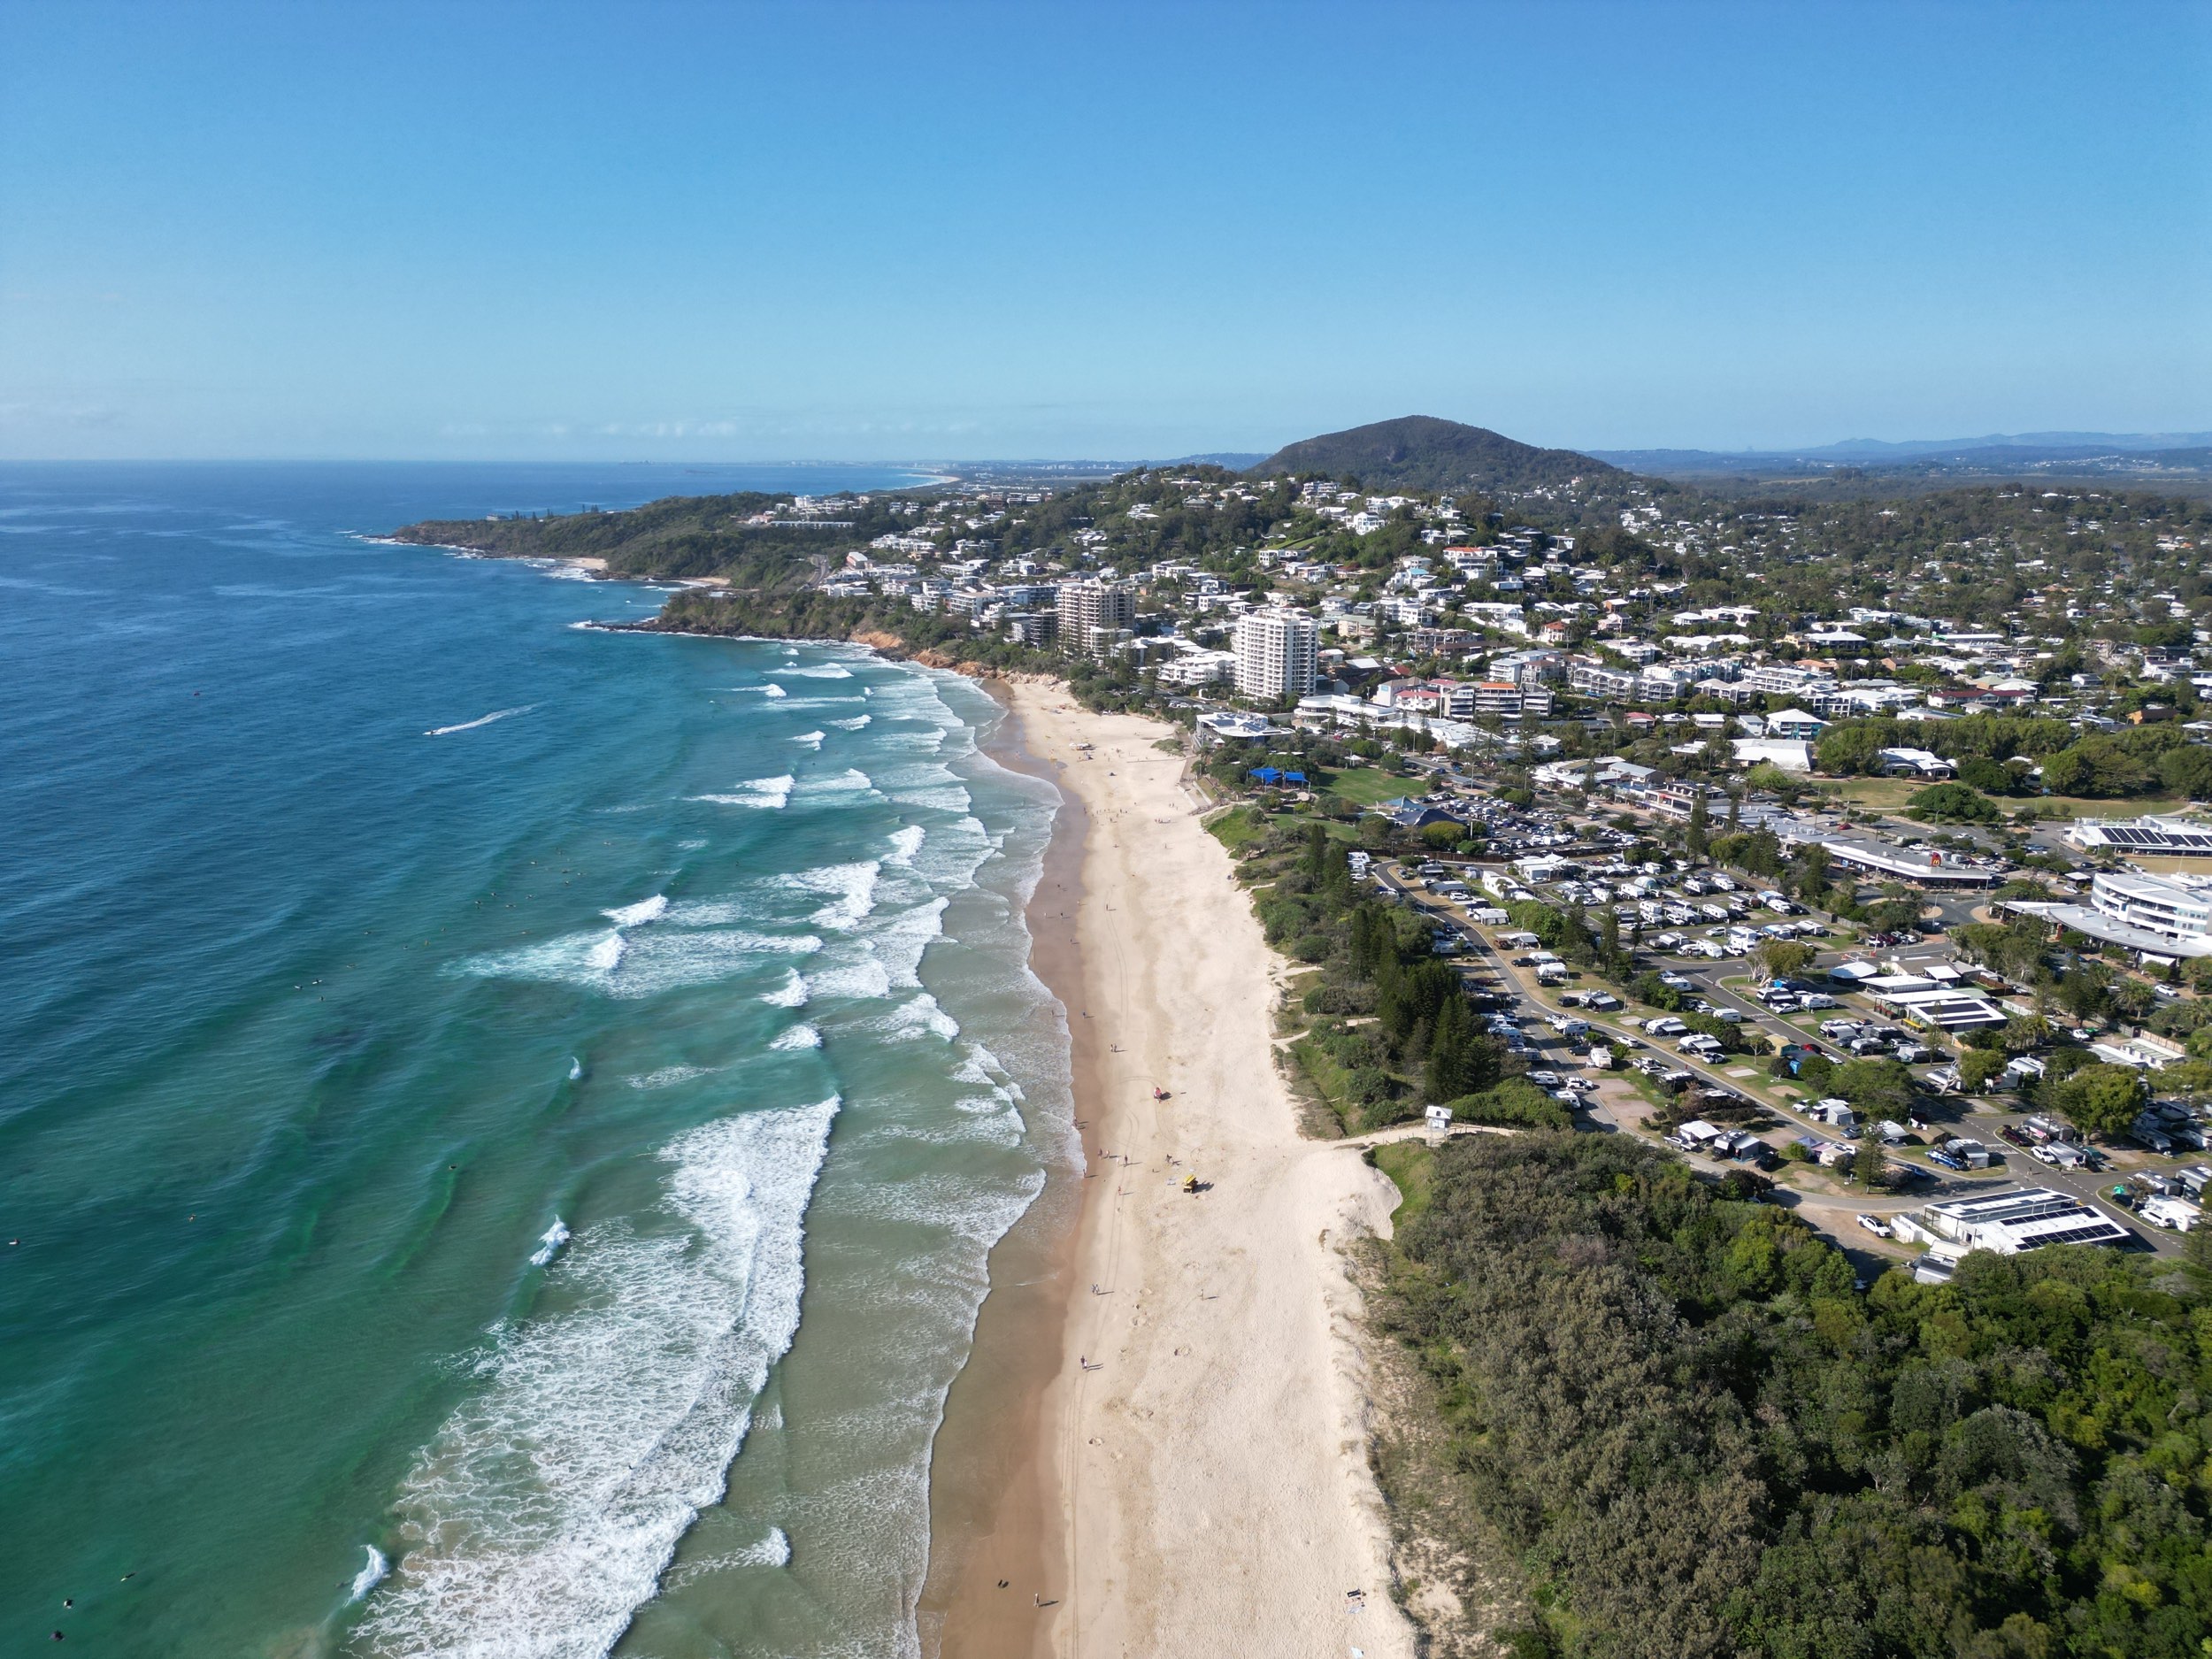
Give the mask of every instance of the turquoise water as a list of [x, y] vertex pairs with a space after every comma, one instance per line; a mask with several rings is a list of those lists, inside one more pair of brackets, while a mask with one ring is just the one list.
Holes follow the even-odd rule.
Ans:
[[845, 470], [11, 467], [0, 476], [0, 1651], [64, 1632], [104, 1655], [906, 1655], [926, 1561], [927, 1448], [982, 1296], [985, 1254], [1067, 1153], [1066, 1036], [1060, 1011], [1030, 974], [1020, 906], [1041, 862], [1052, 797], [979, 751], [998, 714], [969, 683], [838, 648], [622, 635], [583, 625], [649, 614], [657, 593], [366, 539], [409, 519], [746, 487], [824, 489], [895, 481]]

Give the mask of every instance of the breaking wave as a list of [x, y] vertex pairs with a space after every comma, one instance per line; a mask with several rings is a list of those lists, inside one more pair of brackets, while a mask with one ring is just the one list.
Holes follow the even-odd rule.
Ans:
[[803, 1279], [803, 1222], [839, 1103], [833, 1098], [812, 1106], [749, 1113], [707, 1125], [678, 1139], [662, 1155], [672, 1169], [660, 1215], [639, 1229], [614, 1222], [588, 1230], [549, 1272], [548, 1284], [574, 1305], [503, 1332], [477, 1367], [483, 1386], [449, 1417], [406, 1476], [397, 1508], [405, 1548], [392, 1575], [373, 1591], [350, 1646], [361, 1655], [532, 1655], [534, 1659], [597, 1659], [613, 1645], [655, 1586], [699, 1509], [720, 1499], [757, 1394], [796, 1332]]

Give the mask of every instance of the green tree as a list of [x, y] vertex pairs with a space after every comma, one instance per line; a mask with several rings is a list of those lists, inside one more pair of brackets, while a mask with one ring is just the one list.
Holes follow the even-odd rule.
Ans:
[[1437, 1016], [1424, 1075], [1424, 1092], [1431, 1103], [1446, 1103], [1483, 1089], [1498, 1081], [1494, 1050], [1480, 1040], [1465, 1001], [1455, 995], [1444, 1003]]
[[1978, 1093], [1986, 1089], [1992, 1081], [2003, 1071], [2008, 1063], [2006, 1056], [2001, 1052], [1970, 1048], [1961, 1055], [1958, 1067], [1962, 1086], [1969, 1092]]
[[1705, 795], [1701, 787], [1694, 801], [1687, 826], [1686, 847], [1692, 859], [1706, 858], [1709, 849], [1709, 815]]
[[2083, 964], [2068, 972], [2059, 983], [2058, 1001], [2077, 1021], [2087, 1021], [2100, 1018], [2107, 1009], [2110, 974], [2100, 968]]
[[2068, 1119], [2086, 1134], [2109, 1138], [2126, 1133], [2148, 1098], [2148, 1083], [2142, 1071], [2123, 1064], [2093, 1064], [2080, 1068], [2061, 1081], [2053, 1092], [2054, 1103]]
[[1843, 722], [1827, 726], [1819, 734], [1815, 746], [1816, 760], [1821, 771], [1833, 776], [1849, 776], [1873, 771], [1880, 749], [1891, 746], [1889, 726], [1866, 722]]
[[1924, 820], [1970, 823], [1996, 823], [2001, 817], [2001, 809], [1993, 802], [1963, 783], [1939, 783], [1916, 791], [1909, 798], [1908, 806], [1911, 817]]
[[1827, 1084], [1832, 1092], [1870, 1116], [1901, 1121], [1909, 1115], [1917, 1092], [1909, 1067], [1893, 1058], [1863, 1058], [1845, 1062], [1836, 1066]]
[[1798, 893], [1817, 902], [1826, 894], [1831, 858], [1826, 848], [1819, 842], [1810, 842], [1804, 846], [1800, 855]]
[[1812, 945], [1800, 941], [1767, 940], [1758, 947], [1756, 954], [1762, 967], [1770, 978], [1782, 978], [1796, 975], [1811, 967], [1816, 958], [1816, 950]]
[[2212, 748], [2197, 743], [2168, 750], [2158, 762], [2160, 779], [2165, 787], [2197, 801], [2212, 800]]
[[2012, 793], [2016, 780], [2012, 769], [1996, 761], [1978, 756], [1961, 760], [1956, 768], [1957, 780], [1960, 784], [1989, 795], [2005, 795]]

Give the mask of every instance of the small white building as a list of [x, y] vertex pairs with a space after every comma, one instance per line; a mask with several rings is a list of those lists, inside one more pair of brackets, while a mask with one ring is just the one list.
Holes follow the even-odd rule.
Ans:
[[[1747, 767], [1763, 764], [1772, 764], [1785, 772], [1808, 773], [1813, 769], [1810, 746], [1804, 741], [1770, 737], [1764, 738], [1739, 738], [1731, 740], [1735, 763]], [[1781, 717], [1770, 717], [1769, 730], [1774, 730], [1773, 722]]]
[[1928, 1244], [1936, 1275], [1945, 1278], [1961, 1257], [1976, 1248], [2012, 1256], [2052, 1244], [2068, 1243], [2124, 1246], [2133, 1239], [2129, 1230], [2074, 1195], [2039, 1188], [2011, 1190], [1941, 1202], [1898, 1216], [1893, 1223], [1898, 1238]]

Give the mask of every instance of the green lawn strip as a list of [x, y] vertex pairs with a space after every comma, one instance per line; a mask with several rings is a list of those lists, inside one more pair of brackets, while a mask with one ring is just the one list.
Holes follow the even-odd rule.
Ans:
[[1426, 787], [1423, 780], [1403, 777], [1378, 767], [1342, 768], [1330, 772], [1324, 786], [1325, 791], [1357, 806], [1371, 806]]
[[[2188, 803], [2184, 797], [2169, 794], [2111, 799], [2060, 796], [2024, 797], [1993, 797], [2007, 812], [2026, 807], [2063, 810], [2078, 818], [2128, 818], [2182, 810]], [[1853, 779], [1839, 781], [1839, 791], [1845, 800], [1855, 806], [1881, 813], [1902, 813], [1911, 796], [1927, 785], [1916, 779]]]
[[1348, 1073], [1317, 1043], [1302, 1036], [1290, 1045], [1290, 1050], [1306, 1079], [1348, 1132], [1355, 1126], [1348, 1102]]
[[1240, 855], [1264, 837], [1265, 826], [1263, 816], [1248, 805], [1240, 804], [1223, 814], [1206, 827], [1233, 856]]
[[1367, 1155], [1370, 1162], [1389, 1177], [1400, 1193], [1402, 1201], [1391, 1214], [1394, 1232], [1404, 1226], [1428, 1208], [1434, 1181], [1434, 1154], [1422, 1141], [1407, 1139], [1372, 1148]]

